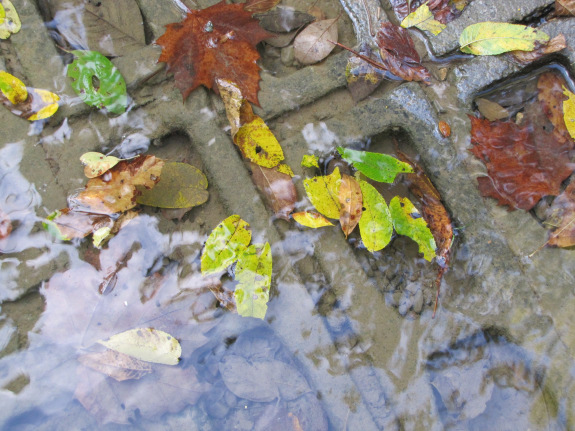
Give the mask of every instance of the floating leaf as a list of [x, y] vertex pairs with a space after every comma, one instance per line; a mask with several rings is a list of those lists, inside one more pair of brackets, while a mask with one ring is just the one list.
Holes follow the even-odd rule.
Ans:
[[375, 181], [389, 183], [393, 183], [397, 174], [409, 172], [413, 172], [410, 165], [386, 154], [377, 153], [347, 149], [339, 146], [337, 149], [342, 158], [353, 165], [356, 169], [367, 177]]
[[251, 233], [248, 223], [241, 219], [239, 215], [232, 215], [221, 222], [211, 233], [203, 249], [201, 259], [201, 267], [202, 275], [207, 275], [217, 273], [224, 270], [230, 265], [235, 262], [247, 247], [251, 239]]
[[207, 190], [208, 183], [205, 175], [197, 168], [186, 163], [170, 162], [163, 165], [159, 182], [151, 189], [146, 189], [140, 191], [143, 193], [136, 198], [137, 203], [144, 205], [162, 208], [188, 208], [200, 205], [207, 201], [209, 194]]
[[515, 60], [524, 65], [539, 59], [546, 55], [560, 51], [566, 48], [567, 46], [566, 40], [564, 34], [560, 34], [553, 38], [547, 43], [545, 45], [541, 46], [530, 52], [526, 51], [513, 51], [512, 53]]
[[234, 292], [236, 303], [237, 313], [244, 317], [252, 317], [264, 319], [267, 309], [267, 303], [269, 299], [269, 290], [271, 285], [272, 265], [272, 256], [270, 244], [266, 242], [265, 245], [250, 245], [239, 257], [235, 272], [235, 279], [238, 283]]
[[434, 19], [434, 16], [429, 8], [428, 4], [423, 4], [410, 14], [401, 22], [401, 26], [405, 28], [416, 27], [421, 30], [430, 32], [435, 35], [437, 35], [447, 26]]
[[270, 168], [266, 168], [252, 163], [250, 167], [252, 172], [252, 181], [264, 195], [268, 204], [276, 216], [284, 219], [289, 220], [289, 214], [293, 211], [297, 198], [297, 194], [294, 183], [289, 175], [279, 171], [278, 167]]
[[67, 75], [72, 81], [71, 85], [74, 90], [86, 104], [96, 107], [100, 109], [105, 108], [109, 111], [116, 114], [122, 114], [126, 109], [128, 102], [126, 86], [123, 76], [110, 60], [100, 53], [96, 51], [84, 51], [77, 50], [71, 51], [77, 58], [68, 66]]
[[107, 156], [101, 153], [95, 152], [87, 152], [80, 157], [80, 161], [85, 165], [84, 172], [87, 178], [94, 178], [100, 176], [116, 165], [122, 159], [112, 156]]
[[242, 125], [235, 136], [234, 141], [241, 151], [245, 158], [263, 167], [272, 168], [278, 165], [284, 158], [283, 151], [279, 143], [261, 117], [257, 117], [249, 123]]
[[346, 238], [355, 228], [359, 222], [362, 212], [362, 192], [359, 184], [357, 180], [349, 175], [343, 174], [341, 180], [339, 191], [339, 201], [341, 206], [340, 215], [340, 224]]
[[122, 353], [112, 350], [107, 350], [103, 352], [85, 354], [78, 357], [79, 362], [86, 366], [115, 379], [119, 381], [140, 379], [142, 377], [152, 372], [152, 368], [150, 364]]
[[319, 62], [328, 56], [335, 46], [332, 42], [337, 42], [338, 34], [337, 19], [329, 19], [315, 22], [306, 27], [295, 39], [293, 44], [294, 48], [295, 57], [298, 62], [303, 65], [307, 65]]
[[567, 129], [571, 137], [575, 140], [575, 94], [571, 92], [563, 86], [563, 94], [569, 98], [563, 102], [564, 121]]
[[314, 167], [319, 168], [319, 164], [318, 157], [315, 155], [304, 155], [302, 159], [301, 166], [310, 168]]
[[393, 233], [393, 224], [390, 211], [384, 199], [378, 191], [370, 184], [361, 180], [359, 182], [363, 197], [363, 205], [364, 209], [359, 222], [360, 233], [362, 240], [368, 251], [373, 252], [379, 251], [390, 243]]
[[341, 207], [339, 201], [339, 188], [341, 180], [341, 176], [338, 167], [329, 175], [325, 176], [318, 176], [304, 180], [304, 185], [307, 195], [311, 202], [320, 213], [329, 218], [335, 219], [339, 219]]
[[435, 251], [436, 245], [433, 235], [419, 211], [413, 205], [409, 199], [396, 196], [390, 201], [390, 211], [395, 229], [398, 234], [407, 236], [414, 240], [419, 246], [419, 252], [423, 253], [425, 259], [431, 261], [436, 255]]
[[248, 0], [244, 6], [244, 10], [254, 13], [259, 13], [267, 11], [275, 7], [281, 0]]
[[253, 16], [258, 19], [262, 28], [275, 33], [288, 33], [304, 26], [315, 20], [314, 16], [304, 12], [296, 10], [290, 7], [285, 7], [279, 6], [271, 11]]
[[114, 335], [106, 340], [98, 340], [99, 343], [110, 349], [143, 361], [163, 364], [168, 365], [177, 365], [182, 352], [180, 344], [173, 336], [163, 331], [152, 328], [136, 328]]
[[0, 89], [5, 97], [13, 104], [18, 104], [26, 101], [28, 94], [25, 84], [20, 80], [14, 76], [4, 71], [0, 71]]
[[334, 226], [331, 222], [321, 214], [314, 212], [307, 211], [303, 212], [293, 213], [292, 216], [295, 221], [301, 225], [312, 228], [316, 228], [328, 226]]
[[11, 34], [14, 34], [19, 32], [21, 28], [21, 24], [19, 16], [15, 8], [10, 0], [1, 0], [0, 6], [3, 12], [3, 19], [0, 23], [0, 39], [5, 39], [9, 38]]
[[476, 55], [495, 55], [514, 50], [531, 51], [536, 48], [536, 43], [544, 43], [548, 41], [549, 37], [546, 33], [524, 25], [492, 22], [482, 22], [471, 25], [464, 29], [460, 37], [460, 48], [463, 52]]
[[0, 71], [0, 89], [2, 92], [0, 95], [0, 102], [14, 114], [22, 118], [32, 121], [42, 120], [51, 116], [58, 110], [58, 106], [59, 96], [47, 90], [37, 89], [25, 86], [24, 83], [17, 78], [3, 71]]

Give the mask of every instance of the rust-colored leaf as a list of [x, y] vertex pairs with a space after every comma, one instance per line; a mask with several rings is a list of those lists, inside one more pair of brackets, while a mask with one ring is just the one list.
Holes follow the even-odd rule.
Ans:
[[555, 5], [555, 11], [556, 15], [563, 16], [575, 16], [575, 0], [556, 0]]
[[136, 197], [140, 193], [135, 186], [141, 186], [150, 189], [159, 181], [161, 172], [164, 162], [154, 156], [148, 155], [138, 157], [132, 160], [121, 161], [101, 177], [94, 178], [89, 180], [84, 190], [71, 200], [73, 204], [73, 209], [102, 214], [109, 214], [126, 211], [136, 206]]
[[152, 372], [152, 368], [150, 364], [122, 353], [111, 350], [107, 350], [102, 352], [84, 354], [78, 357], [79, 362], [86, 366], [106, 375], [113, 378], [118, 381], [131, 380], [136, 380]]
[[547, 72], [540, 75], [537, 83], [537, 87], [539, 91], [538, 95], [538, 99], [541, 104], [543, 111], [553, 126], [553, 132], [559, 141], [572, 141], [571, 137], [565, 123], [563, 107], [563, 102], [568, 99], [563, 92], [563, 87], [567, 84], [565, 80], [560, 74], [552, 72]]
[[549, 210], [550, 217], [545, 223], [555, 226], [548, 241], [548, 245], [560, 247], [570, 247], [575, 245], [575, 181], [572, 181], [558, 197], [554, 200], [552, 205]]
[[12, 230], [12, 226], [11, 221], [8, 215], [0, 208], [0, 240], [1, 240], [9, 236]]
[[281, 0], [248, 0], [244, 7], [245, 10], [252, 13], [260, 13], [265, 12], [275, 7]]
[[450, 126], [447, 122], [443, 121], [439, 121], [438, 126], [439, 130], [442, 135], [443, 136], [447, 138], [448, 137], [451, 135], [451, 130]]
[[245, 98], [259, 106], [257, 95], [259, 88], [259, 68], [256, 62], [260, 57], [256, 47], [257, 43], [273, 35], [260, 27], [258, 20], [254, 19], [251, 12], [244, 10], [244, 4], [227, 4], [223, 1], [205, 9], [190, 11], [183, 22], [168, 24], [166, 32], [155, 42], [162, 47], [162, 53], [158, 61], [167, 63], [167, 70], [174, 74], [176, 85], [180, 90], [185, 100], [198, 85], [203, 85], [218, 93], [217, 79], [229, 80], [237, 84]]
[[408, 30], [388, 22], [383, 22], [376, 36], [377, 45], [379, 46], [382, 59], [382, 64], [386, 70], [403, 79], [409, 81], [422, 81], [429, 85], [431, 77], [428, 70], [420, 63], [420, 57], [410, 36]]
[[265, 197], [267, 202], [277, 217], [289, 220], [289, 214], [293, 211], [297, 197], [297, 193], [291, 177], [287, 174], [278, 171], [278, 167], [270, 168], [263, 167], [254, 163], [250, 163], [250, 167], [252, 171], [252, 180]]
[[447, 24], [460, 16], [467, 2], [459, 0], [410, 0], [390, 0], [391, 4], [396, 15], [401, 22], [409, 13], [410, 13], [416, 10], [417, 8], [426, 3], [433, 14], [435, 19], [443, 24]]
[[567, 47], [565, 36], [563, 34], [559, 34], [559, 35], [553, 38], [546, 43], [538, 47], [532, 51], [515, 51], [511, 52], [515, 60], [524, 65], [539, 59], [546, 55], [560, 51]]
[[342, 230], [347, 238], [350, 233], [352, 232], [359, 222], [362, 212], [363, 201], [361, 188], [357, 180], [349, 175], [343, 174], [341, 180], [339, 191], [339, 200], [341, 205], [340, 214], [340, 222]]

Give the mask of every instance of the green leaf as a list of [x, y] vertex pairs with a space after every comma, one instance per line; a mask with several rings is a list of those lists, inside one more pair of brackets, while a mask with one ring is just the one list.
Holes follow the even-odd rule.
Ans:
[[304, 155], [302, 159], [301, 166], [310, 168], [314, 167], [319, 168], [318, 156], [314, 155]]
[[269, 299], [269, 290], [271, 285], [272, 265], [272, 257], [270, 244], [266, 242], [265, 245], [250, 245], [239, 258], [236, 268], [235, 275], [235, 279], [239, 284], [236, 286], [234, 294], [238, 313], [245, 317], [253, 317], [264, 319], [267, 309], [267, 303]]
[[425, 221], [418, 210], [414, 206], [408, 198], [401, 198], [397, 196], [390, 201], [390, 209], [395, 229], [398, 234], [407, 236], [414, 240], [419, 246], [419, 250], [424, 256], [426, 260], [431, 261], [436, 255], [436, 244], [432, 234]]
[[397, 174], [413, 172], [412, 166], [386, 154], [376, 153], [363, 151], [359, 151], [338, 147], [337, 149], [343, 159], [352, 164], [356, 169], [367, 177], [375, 181], [389, 183], [393, 183]]
[[135, 200], [140, 204], [163, 208], [188, 208], [200, 205], [207, 201], [209, 194], [207, 190], [208, 183], [206, 177], [200, 170], [193, 166], [185, 163], [172, 162], [165, 163], [160, 176], [160, 181], [151, 189], [141, 188], [142, 194]]
[[435, 35], [437, 35], [447, 26], [434, 19], [434, 17], [427, 3], [425, 3], [404, 18], [400, 25], [405, 28], [416, 27], [423, 31], [428, 31]]
[[393, 224], [390, 211], [384, 199], [378, 191], [370, 184], [361, 180], [359, 182], [363, 197], [363, 205], [364, 209], [359, 222], [360, 234], [363, 242], [367, 249], [371, 252], [379, 251], [390, 243], [393, 233]]
[[136, 328], [115, 335], [106, 340], [99, 340], [98, 343], [103, 345], [110, 349], [143, 361], [163, 364], [168, 365], [177, 365], [182, 352], [180, 344], [173, 336], [163, 331], [152, 328]]
[[341, 176], [338, 168], [336, 167], [332, 174], [325, 176], [318, 176], [304, 180], [304, 185], [307, 195], [311, 202], [320, 213], [327, 217], [334, 219], [339, 219], [340, 215], [339, 190], [339, 186], [341, 181]]
[[239, 215], [232, 215], [220, 223], [211, 233], [203, 249], [201, 259], [201, 269], [203, 276], [216, 273], [224, 270], [230, 265], [235, 262], [247, 247], [251, 239], [251, 233], [248, 223], [241, 219]]
[[535, 49], [537, 43], [544, 43], [549, 40], [549, 36], [545, 33], [536, 29], [522, 25], [493, 22], [481, 22], [469, 26], [463, 30], [459, 40], [462, 52], [477, 55], [495, 55], [514, 50], [531, 51]]
[[64, 235], [58, 226], [53, 220], [57, 218], [62, 214], [60, 210], [57, 210], [47, 216], [43, 221], [42, 224], [43, 229], [47, 231], [50, 235], [58, 240], [65, 241], [71, 240], [65, 235]]
[[75, 91], [86, 104], [100, 108], [105, 108], [109, 111], [116, 114], [122, 114], [126, 109], [128, 102], [126, 85], [123, 77], [113, 63], [100, 53], [95, 51], [86, 51], [76, 50], [71, 52], [77, 57], [68, 67], [67, 74], [72, 80], [72, 87]]

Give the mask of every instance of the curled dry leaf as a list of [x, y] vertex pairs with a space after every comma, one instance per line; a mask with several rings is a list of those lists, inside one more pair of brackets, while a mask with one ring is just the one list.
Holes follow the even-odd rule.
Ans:
[[266, 168], [251, 162], [250, 166], [252, 173], [252, 180], [258, 188], [264, 195], [269, 206], [277, 217], [289, 220], [289, 214], [293, 211], [297, 197], [297, 193], [293, 182], [290, 175], [279, 171], [278, 167], [270, 168]]
[[307, 211], [305, 212], [300, 212], [292, 214], [293, 219], [299, 224], [308, 227], [312, 228], [316, 228], [328, 226], [334, 226], [331, 222], [321, 214], [314, 212]]
[[515, 51], [511, 52], [515, 60], [524, 65], [539, 59], [546, 55], [560, 51], [567, 47], [565, 36], [561, 34], [551, 39], [549, 42], [548, 42], [532, 51]]
[[326, 58], [335, 46], [332, 42], [337, 42], [338, 34], [337, 19], [331, 19], [314, 22], [307, 27], [294, 39], [294, 51], [296, 60], [303, 65], [307, 65], [316, 63]]
[[103, 352], [85, 354], [78, 357], [79, 362], [85, 366], [111, 377], [117, 381], [121, 381], [134, 379], [136, 380], [152, 372], [152, 368], [150, 364], [122, 353], [117, 352], [113, 350], [107, 350]]
[[356, 179], [343, 173], [339, 189], [340, 215], [340, 224], [346, 238], [355, 228], [359, 222], [362, 214], [363, 203], [362, 192], [360, 185]]

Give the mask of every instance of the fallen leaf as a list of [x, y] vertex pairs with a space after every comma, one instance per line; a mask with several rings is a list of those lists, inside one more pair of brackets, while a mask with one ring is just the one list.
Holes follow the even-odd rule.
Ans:
[[435, 19], [427, 3], [422, 5], [403, 19], [400, 25], [404, 28], [416, 27], [423, 31], [428, 31], [434, 35], [438, 35], [446, 26]]
[[439, 121], [438, 126], [438, 128], [442, 136], [447, 138], [448, 137], [451, 135], [451, 129], [449, 123], [448, 123], [444, 121]]
[[408, 198], [403, 198], [396, 196], [391, 200], [389, 207], [395, 229], [398, 234], [407, 236], [414, 240], [419, 246], [419, 251], [427, 261], [431, 261], [436, 255], [436, 244], [433, 236], [425, 220]]
[[259, 13], [267, 11], [275, 7], [281, 0], [248, 0], [244, 7], [245, 10], [254, 13]]
[[17, 78], [3, 71], [0, 71], [0, 102], [14, 114], [22, 118], [32, 121], [42, 120], [51, 116], [59, 109], [58, 101], [60, 100], [59, 96], [49, 91], [24, 86], [24, 83]]
[[136, 380], [152, 372], [152, 368], [150, 364], [122, 353], [111, 350], [107, 350], [103, 352], [85, 354], [78, 357], [78, 361], [85, 366], [113, 378], [117, 381], [121, 381], [134, 379]]
[[220, 279], [216, 277], [208, 277], [203, 285], [207, 287], [214, 295], [218, 301], [221, 307], [225, 308], [232, 312], [237, 313], [236, 303], [234, 295], [234, 292], [224, 287]]
[[271, 11], [253, 16], [258, 19], [262, 28], [271, 32], [278, 33], [287, 33], [300, 28], [314, 21], [315, 17], [307, 13], [296, 10], [290, 7], [279, 6]]
[[162, 208], [188, 208], [197, 206], [206, 202], [209, 196], [207, 189], [208, 183], [206, 176], [197, 168], [187, 163], [171, 162], [166, 162], [162, 168], [159, 182], [151, 189], [140, 187], [139, 190], [141, 194], [135, 198], [138, 204]]
[[359, 222], [362, 214], [363, 201], [362, 196], [362, 191], [357, 180], [349, 175], [343, 174], [341, 178], [341, 181], [339, 189], [340, 215], [339, 219], [342, 230], [346, 238], [355, 228]]
[[555, 12], [557, 15], [564, 16], [568, 15], [575, 16], [575, 0], [556, 0], [555, 3]]
[[[346, 76], [347, 85], [355, 104], [367, 97], [375, 91], [383, 81], [385, 77], [385, 72], [357, 56], [353, 56], [348, 59], [345, 72]], [[359, 52], [362, 55], [370, 58], [373, 56], [371, 48], [367, 46], [361, 48]]]
[[238, 86], [233, 82], [221, 79], [216, 79], [217, 87], [225, 107], [226, 111], [226, 115], [231, 128], [231, 133], [232, 139], [234, 138], [240, 128], [243, 124], [241, 116], [241, 109], [245, 99], [244, 99]]
[[295, 39], [293, 44], [295, 57], [298, 62], [303, 65], [307, 65], [316, 63], [326, 58], [336, 46], [331, 42], [337, 42], [338, 34], [337, 18], [335, 19], [324, 20], [315, 22], [306, 27]]
[[311, 202], [320, 213], [329, 218], [335, 219], [339, 219], [341, 207], [339, 201], [339, 190], [341, 179], [339, 168], [336, 167], [334, 171], [330, 175], [324, 176], [317, 176], [312, 178], [308, 178], [303, 180], [307, 196]]
[[515, 60], [524, 65], [539, 59], [546, 55], [560, 51], [567, 47], [565, 36], [561, 34], [551, 39], [548, 43], [547, 43], [539, 47], [532, 51], [515, 51], [511, 52]]
[[14, 105], [25, 102], [28, 97], [28, 93], [25, 84], [20, 80], [14, 76], [4, 71], [0, 71], [0, 89], [4, 97]]
[[390, 211], [384, 199], [378, 191], [370, 184], [361, 180], [359, 182], [363, 196], [363, 205], [364, 209], [359, 222], [360, 233], [362, 240], [368, 251], [373, 252], [379, 251], [390, 243], [393, 233], [393, 224]]
[[279, 143], [264, 121], [264, 120], [257, 116], [253, 121], [242, 125], [237, 132], [234, 138], [234, 142], [240, 149], [244, 157], [254, 163], [267, 168], [272, 168], [278, 165], [284, 158], [283, 151]]
[[317, 156], [313, 155], [304, 155], [302, 158], [301, 166], [310, 168], [314, 167], [319, 168], [319, 161]]
[[267, 309], [267, 303], [269, 299], [269, 292], [271, 284], [272, 266], [272, 256], [270, 244], [266, 242], [265, 245], [250, 245], [239, 257], [235, 271], [235, 279], [238, 283], [235, 288], [234, 295], [238, 314], [244, 317], [252, 317], [264, 319]]
[[333, 224], [326, 218], [322, 215], [314, 212], [307, 211], [303, 212], [293, 213], [292, 216], [295, 221], [301, 225], [312, 228], [316, 228], [328, 226], [333, 226]]
[[80, 161], [85, 165], [84, 172], [87, 178], [94, 178], [100, 176], [116, 165], [122, 159], [112, 156], [107, 156], [101, 153], [95, 152], [87, 152], [80, 157]]
[[99, 248], [111, 237], [111, 228], [107, 226], [98, 229], [93, 232], [93, 243], [94, 247]]
[[548, 211], [550, 215], [546, 221], [546, 224], [554, 226], [550, 234], [549, 245], [566, 248], [575, 245], [575, 181], [572, 181], [558, 197], [554, 201]]
[[8, 215], [0, 208], [0, 240], [7, 238], [10, 234], [12, 230], [12, 224], [10, 219]]
[[293, 178], [295, 176], [293, 172], [293, 171], [289, 165], [285, 164], [282, 163], [275, 167], [275, 169], [279, 172], [287, 175], [291, 177], [289, 178]]
[[477, 108], [483, 117], [487, 118], [489, 121], [493, 121], [505, 119], [510, 117], [509, 111], [497, 103], [483, 98], [479, 98], [475, 100]]
[[232, 215], [221, 222], [210, 234], [202, 251], [201, 260], [201, 271], [204, 276], [217, 273], [222, 271], [235, 262], [247, 247], [251, 240], [251, 233], [248, 223], [241, 219], [239, 215]]
[[140, 194], [136, 186], [142, 186], [146, 188], [152, 188], [159, 180], [165, 162], [153, 156], [148, 155], [138, 157], [132, 160], [121, 161], [103, 176], [90, 179], [86, 185], [85, 189], [70, 199], [71, 209], [103, 214], [111, 214], [128, 210], [136, 206], [136, 197]]
[[391, 156], [386, 154], [363, 151], [352, 150], [347, 148], [339, 147], [337, 149], [342, 158], [349, 163], [354, 164], [352, 166], [367, 177], [375, 181], [389, 183], [393, 183], [398, 173], [402, 173], [413, 172], [411, 166]]
[[520, 50], [523, 51], [532, 51], [538, 47], [538, 44], [542, 44], [548, 41], [549, 37], [546, 33], [524, 25], [492, 22], [480, 22], [469, 26], [464, 29], [459, 40], [461, 52], [477, 55], [495, 55], [510, 51]]
[[575, 94], [563, 87], [563, 94], [569, 98], [563, 102], [563, 108], [565, 125], [571, 137], [571, 138], [575, 139]]
[[415, 48], [415, 46], [407, 30], [401, 27], [388, 22], [383, 22], [376, 36], [376, 41], [379, 48], [382, 59], [381, 63], [384, 67], [384, 69], [401, 78], [408, 81], [421, 81], [429, 84], [431, 77], [428, 70], [420, 64], [420, 57]]
[[83, 238], [87, 236], [98, 229], [106, 227], [111, 228], [114, 224], [114, 220], [110, 217], [106, 215], [90, 213], [78, 211], [73, 211], [67, 208], [55, 212], [47, 217], [47, 222], [51, 222], [53, 227], [58, 232], [51, 231], [53, 235], [62, 240], [69, 240], [75, 238]]
[[125, 112], [128, 102], [126, 86], [123, 76], [110, 60], [100, 53], [96, 51], [84, 51], [76, 50], [70, 52], [77, 57], [67, 68], [67, 76], [72, 80], [71, 85], [78, 96], [87, 104], [101, 109], [105, 108], [110, 112], [117, 114], [121, 114]]
[[467, 0], [390, 0], [390, 2], [396, 15], [400, 21], [406, 18], [411, 13], [425, 4], [427, 5], [433, 14], [434, 18], [442, 24], [446, 24], [452, 21], [461, 15], [461, 13], [467, 4]]
[[537, 82], [538, 95], [538, 99], [541, 105], [543, 111], [553, 126], [553, 133], [559, 141], [571, 141], [571, 135], [567, 127], [568, 122], [566, 118], [565, 110], [565, 106], [569, 107], [568, 99], [568, 95], [564, 93], [564, 88], [566, 82], [563, 76], [557, 73], [551, 72], [541, 73]]
[[10, 0], [1, 0], [0, 7], [3, 13], [3, 18], [0, 22], [0, 39], [8, 39], [11, 35], [19, 32], [21, 28], [21, 22], [18, 13], [13, 5]]
[[297, 194], [294, 183], [289, 175], [278, 171], [278, 167], [270, 168], [266, 168], [251, 162], [250, 166], [252, 173], [252, 179], [254, 183], [263, 194], [272, 210], [277, 217], [289, 220], [289, 214], [293, 211], [297, 198]]
[[155, 42], [162, 47], [162, 53], [158, 61], [167, 63], [167, 71], [174, 74], [176, 84], [185, 100], [194, 89], [201, 85], [218, 92], [216, 79], [222, 79], [237, 83], [243, 96], [253, 103], [259, 105], [257, 95], [259, 88], [259, 68], [256, 62], [260, 57], [255, 47], [258, 43], [273, 35], [259, 27], [259, 21], [251, 17], [251, 12], [245, 11], [243, 4], [227, 4], [223, 1], [208, 8], [189, 12], [183, 22], [168, 24], [166, 32]]

